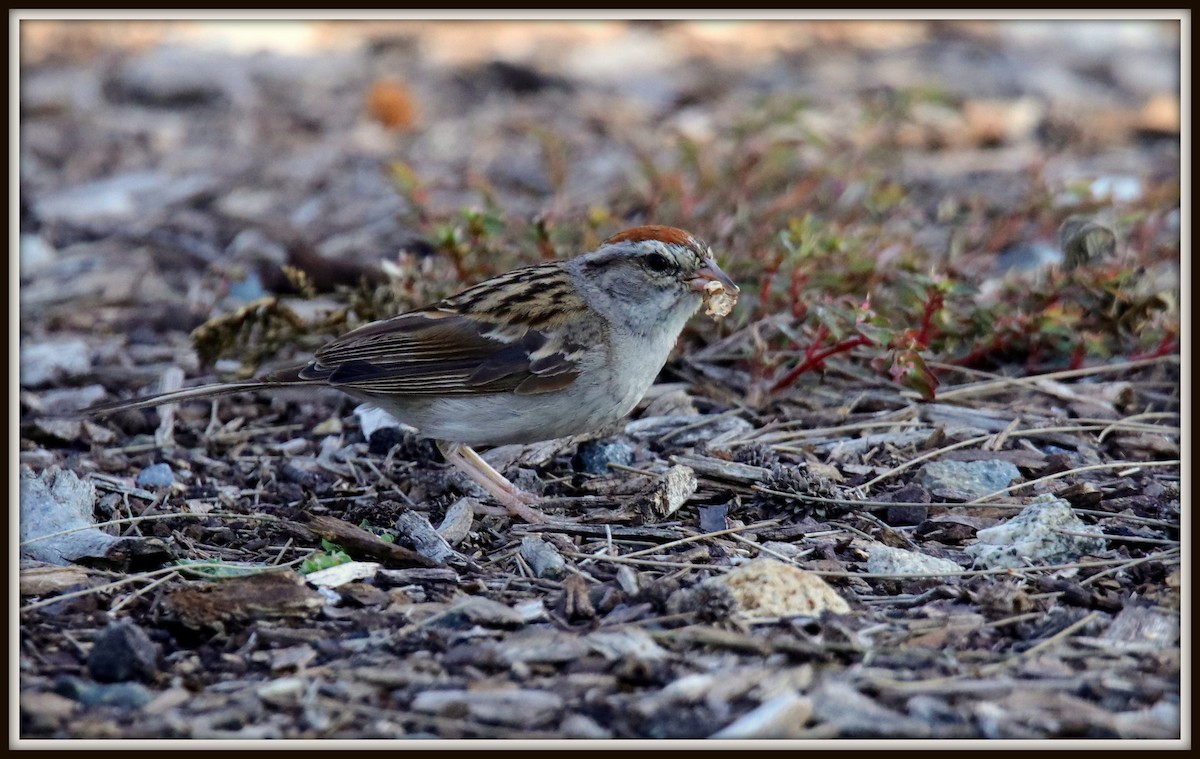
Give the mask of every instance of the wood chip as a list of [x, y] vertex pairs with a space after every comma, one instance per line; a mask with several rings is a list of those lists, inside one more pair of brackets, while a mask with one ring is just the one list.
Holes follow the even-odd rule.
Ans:
[[240, 622], [265, 618], [295, 617], [302, 618], [311, 616], [324, 605], [324, 597], [306, 585], [302, 577], [292, 571], [275, 571], [184, 587], [171, 593], [165, 599], [166, 609], [184, 624], [192, 628], [218, 627], [228, 622]]

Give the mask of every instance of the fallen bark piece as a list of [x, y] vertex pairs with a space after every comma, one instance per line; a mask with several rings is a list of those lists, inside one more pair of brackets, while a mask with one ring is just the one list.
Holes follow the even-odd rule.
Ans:
[[522, 616], [506, 604], [480, 596], [468, 596], [455, 603], [450, 612], [455, 616], [460, 616], [470, 623], [489, 627], [504, 628], [516, 628], [524, 625], [524, 620]]
[[324, 596], [307, 586], [303, 578], [291, 571], [272, 571], [184, 588], [173, 592], [165, 600], [165, 609], [186, 626], [194, 628], [222, 628], [227, 622], [242, 622], [255, 619], [288, 617], [299, 618], [310, 617], [325, 604]]
[[455, 557], [456, 553], [444, 537], [437, 532], [427, 518], [415, 512], [407, 511], [399, 515], [396, 523], [396, 527], [402, 537], [413, 546], [417, 553], [435, 563], [442, 566], [449, 560]]
[[46, 565], [44, 566], [22, 566], [19, 573], [19, 591], [21, 596], [46, 596], [56, 594], [72, 587], [85, 583], [91, 574], [87, 568], [76, 566], [60, 566]]
[[698, 489], [698, 480], [694, 471], [689, 467], [681, 465], [671, 466], [663, 477], [653, 482], [635, 498], [635, 505], [649, 523], [662, 521], [679, 509]]
[[850, 606], [826, 582], [816, 575], [772, 559], [758, 559], [747, 563], [721, 576], [708, 579], [703, 584], [728, 588], [741, 612], [750, 617], [818, 616], [825, 611], [841, 614], [850, 613]]
[[625, 657], [630, 657], [637, 661], [655, 661], [667, 659], [670, 654], [662, 647], [644, 630], [632, 628], [607, 631], [601, 630], [588, 634], [585, 638], [586, 643], [595, 651], [609, 661], [616, 661]]
[[531, 664], [537, 663], [558, 664], [577, 661], [588, 655], [591, 649], [587, 642], [580, 635], [544, 627], [535, 627], [526, 629], [508, 636], [496, 643], [496, 652], [500, 659], [509, 664], [520, 662]]
[[456, 545], [468, 537], [473, 526], [475, 509], [479, 504], [478, 500], [468, 497], [462, 497], [448, 509], [442, 522], [437, 528], [438, 534], [451, 546]]
[[710, 739], [785, 739], [802, 737], [804, 731], [804, 726], [813, 713], [813, 703], [811, 699], [794, 693], [785, 693], [770, 699], [711, 736]]
[[1109, 645], [1118, 650], [1129, 648], [1135, 650], [1139, 648], [1152, 647], [1159, 649], [1166, 649], [1178, 644], [1181, 633], [1179, 615], [1165, 614], [1150, 606], [1130, 605], [1123, 609], [1100, 637]]
[[826, 680], [811, 693], [815, 717], [818, 721], [830, 723], [838, 729], [838, 737], [924, 738], [930, 736], [931, 728], [927, 723], [902, 714], [880, 705], [848, 684]]
[[324, 515], [316, 515], [305, 526], [321, 537], [340, 546], [350, 555], [376, 559], [385, 564], [416, 564], [429, 567], [444, 566], [440, 563], [425, 557], [410, 549], [384, 541], [370, 532], [335, 517]]
[[478, 690], [454, 690], [426, 691], [417, 695], [412, 701], [412, 710], [425, 713], [454, 715], [460, 717], [464, 714], [470, 719], [491, 723], [524, 727], [540, 727], [548, 725], [560, 715], [565, 706], [564, 698], [554, 693], [538, 690], [515, 689], [490, 691]]
[[377, 583], [388, 585], [403, 585], [438, 582], [453, 583], [460, 581], [458, 573], [449, 568], [410, 568], [406, 569], [381, 569], [376, 572], [375, 577]]
[[537, 537], [529, 536], [522, 539], [520, 549], [520, 555], [530, 566], [534, 573], [535, 577], [555, 579], [562, 576], [566, 569], [566, 561], [552, 544]]

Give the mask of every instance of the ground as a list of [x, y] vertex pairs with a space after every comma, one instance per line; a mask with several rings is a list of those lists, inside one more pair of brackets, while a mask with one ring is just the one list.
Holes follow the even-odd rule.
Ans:
[[[22, 22], [20, 33], [20, 738], [1182, 738], [1181, 730], [1180, 287], [1180, 26], [1179, 22], [301, 23]], [[241, 395], [100, 419], [69, 416], [91, 404], [295, 363], [352, 325], [424, 303], [519, 264], [573, 256], [626, 226], [675, 224], [708, 241], [743, 293], [728, 318], [696, 317], [655, 386], [627, 421], [587, 437], [489, 451], [491, 463], [543, 500], [549, 524], [514, 523], [444, 464], [431, 443], [365, 412], [337, 392]]]

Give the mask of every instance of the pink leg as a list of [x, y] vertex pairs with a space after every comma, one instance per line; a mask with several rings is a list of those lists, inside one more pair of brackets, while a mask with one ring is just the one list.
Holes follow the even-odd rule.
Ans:
[[493, 468], [470, 447], [462, 444], [437, 441], [437, 445], [446, 460], [464, 472], [496, 499], [512, 514], [530, 523], [539, 523], [547, 521], [545, 515], [530, 506], [539, 500], [534, 496], [519, 489]]

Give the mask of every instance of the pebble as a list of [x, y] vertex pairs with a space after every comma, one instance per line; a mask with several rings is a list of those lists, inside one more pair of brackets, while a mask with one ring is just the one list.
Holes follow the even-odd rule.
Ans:
[[153, 697], [153, 692], [139, 683], [126, 682], [107, 684], [94, 683], [71, 676], [64, 676], [57, 679], [55, 689], [58, 694], [74, 700], [86, 706], [110, 706], [127, 711], [137, 710], [149, 703]]
[[59, 382], [85, 374], [91, 370], [91, 362], [87, 345], [84, 340], [69, 338], [21, 344], [19, 356], [19, 379], [21, 387], [35, 387]]
[[1021, 476], [1019, 469], [1010, 462], [1001, 460], [965, 461], [943, 461], [927, 463], [922, 468], [918, 477], [920, 484], [932, 491], [949, 490], [967, 500], [984, 496], [1005, 489]]
[[632, 447], [622, 441], [604, 440], [591, 440], [579, 445], [576, 455], [572, 461], [573, 468], [579, 472], [599, 475], [608, 473], [611, 464], [628, 466], [632, 464], [634, 457], [634, 451]]
[[157, 672], [157, 647], [139, 626], [128, 620], [111, 622], [96, 638], [87, 660], [88, 669], [93, 678], [102, 682], [124, 682], [137, 679], [150, 681]]
[[156, 488], [169, 487], [174, 483], [175, 479], [172, 469], [167, 463], [156, 463], [141, 470], [136, 479], [136, 483], [139, 487], [146, 488]]

